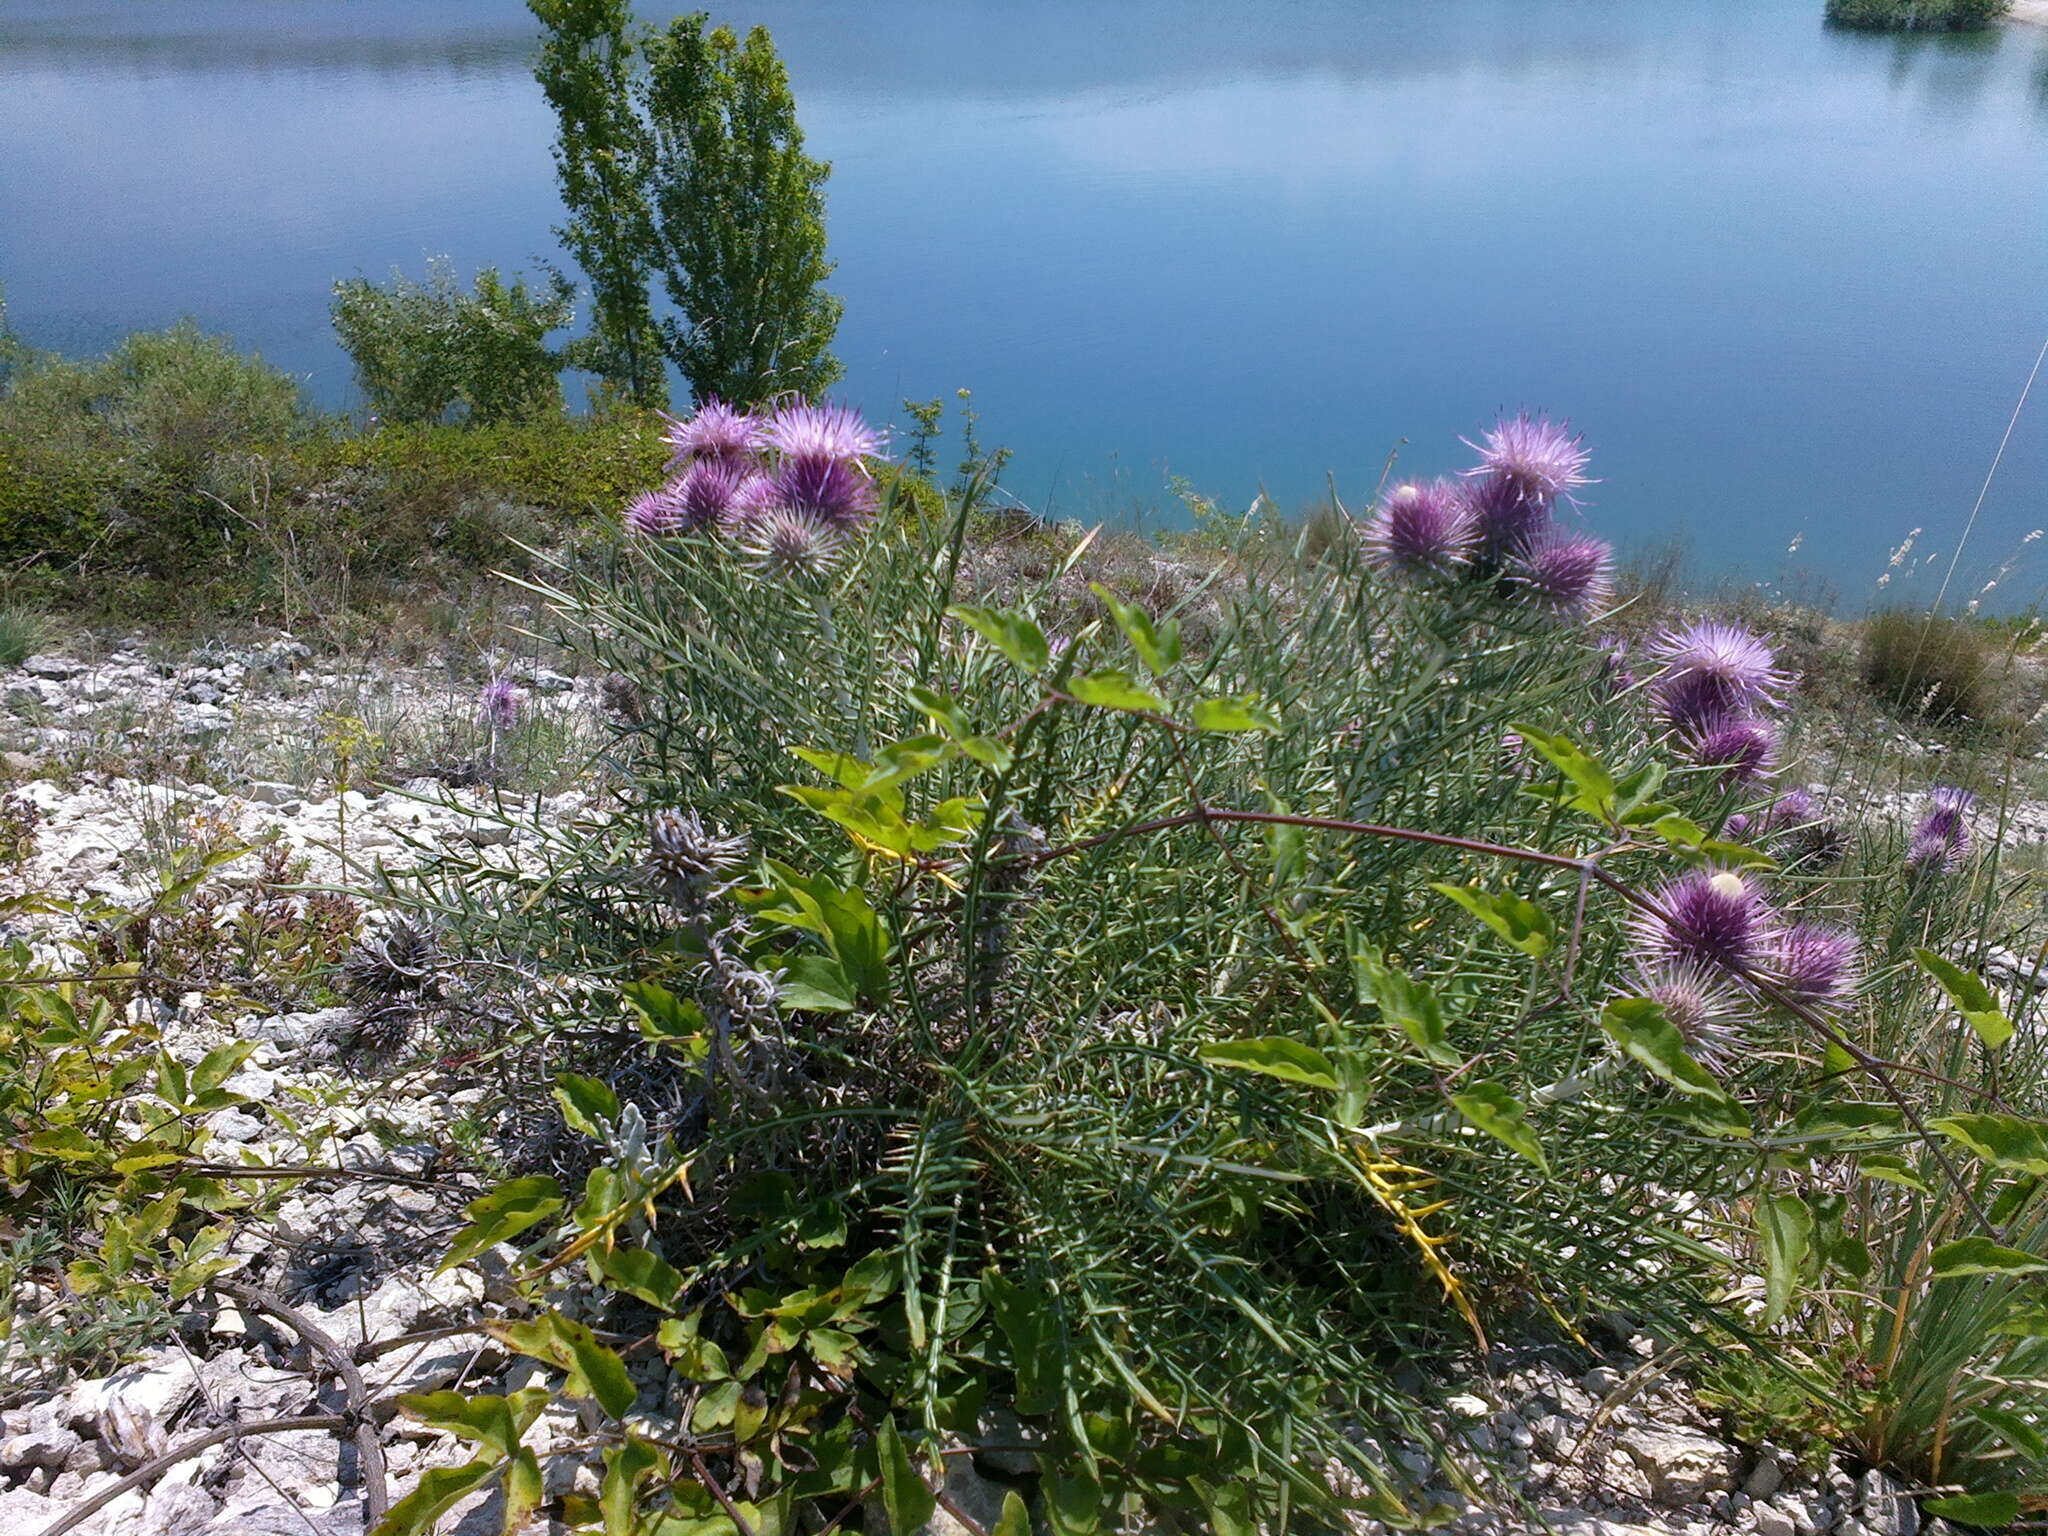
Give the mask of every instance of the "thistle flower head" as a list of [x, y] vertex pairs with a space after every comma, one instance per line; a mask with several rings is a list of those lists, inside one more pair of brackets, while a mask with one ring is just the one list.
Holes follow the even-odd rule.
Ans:
[[1777, 743], [1774, 730], [1766, 721], [1738, 716], [1724, 716], [1706, 721], [1681, 733], [1684, 747], [1699, 765], [1724, 769], [1726, 778], [1740, 783], [1765, 777], [1775, 765]]
[[763, 425], [748, 413], [710, 397], [688, 420], [668, 416], [664, 439], [672, 451], [671, 469], [681, 468], [691, 457], [741, 462], [764, 445]]
[[1908, 866], [1916, 871], [1936, 868], [1951, 871], [1961, 866], [1969, 850], [1971, 839], [1965, 817], [1975, 803], [1975, 796], [1963, 789], [1951, 786], [1936, 786], [1929, 792], [1927, 812], [1915, 828], [1910, 841], [1906, 859]]
[[1410, 574], [1442, 574], [1468, 561], [1477, 537], [1476, 519], [1466, 497], [1455, 483], [1440, 479], [1430, 482], [1401, 484], [1388, 492], [1363, 533], [1369, 559], [1376, 565]]
[[849, 538], [843, 528], [803, 511], [773, 506], [750, 517], [736, 527], [734, 540], [751, 566], [768, 576], [814, 578], [825, 574], [843, 555]]
[[875, 487], [867, 475], [849, 461], [823, 458], [789, 457], [768, 478], [768, 484], [756, 494], [756, 502], [810, 517], [844, 530], [873, 514], [876, 504]]
[[828, 403], [811, 404], [797, 401], [776, 408], [763, 427], [765, 444], [786, 459], [835, 461], [852, 465], [863, 459], [882, 456], [887, 443], [883, 434], [868, 426], [858, 411], [850, 407]]
[[1854, 935], [1844, 929], [1817, 922], [1797, 922], [1775, 932], [1768, 943], [1764, 969], [1771, 979], [1796, 1001], [1819, 1010], [1843, 1007], [1855, 990], [1859, 979], [1858, 944]]
[[1570, 500], [1572, 492], [1592, 482], [1584, 473], [1590, 458], [1581, 436], [1539, 414], [1532, 416], [1525, 411], [1498, 420], [1479, 443], [1463, 440], [1480, 455], [1480, 463], [1466, 474], [1494, 482], [1522, 504], [1546, 508], [1559, 497]]
[[1508, 555], [1504, 576], [1517, 597], [1559, 617], [1584, 617], [1602, 607], [1612, 592], [1612, 549], [1602, 540], [1553, 527], [1542, 530]]
[[1747, 1013], [1744, 998], [1714, 969], [1693, 959], [1647, 964], [1638, 970], [1631, 993], [1657, 1003], [1694, 1058], [1715, 1069], [1726, 1069], [1739, 1055]]
[[739, 515], [737, 503], [741, 489], [757, 476], [744, 459], [706, 456], [694, 461], [669, 488], [669, 500], [680, 529], [697, 531], [721, 525]]
[[1760, 890], [1746, 877], [1728, 870], [1698, 870], [1663, 884], [1654, 897], [1656, 911], [1639, 914], [1632, 925], [1635, 943], [1646, 959], [1653, 961], [1746, 965], [1755, 960], [1770, 930], [1771, 911]]
[[694, 811], [664, 807], [650, 814], [646, 875], [651, 883], [675, 900], [701, 898], [710, 882], [741, 862], [749, 852], [745, 836], [724, 837], [712, 833]]
[[492, 677], [480, 691], [478, 699], [479, 714], [492, 730], [508, 730], [517, 724], [523, 700], [522, 694], [509, 677], [500, 674]]
[[684, 526], [684, 515], [677, 505], [674, 486], [667, 485], [639, 494], [628, 505], [624, 514], [624, 527], [629, 534], [641, 537], [656, 538], [673, 534]]
[[1744, 716], [1779, 706], [1791, 678], [1776, 666], [1774, 652], [1763, 640], [1737, 625], [1704, 621], [1679, 629], [1663, 631], [1650, 641], [1649, 651], [1663, 666], [1651, 690], [1658, 709], [1670, 725], [1697, 730], [1721, 716]]
[[1510, 555], [1530, 545], [1550, 527], [1549, 503], [1541, 500], [1525, 500], [1513, 482], [1496, 477], [1480, 481], [1468, 490], [1467, 499], [1476, 524], [1481, 555], [1489, 566], [1496, 566]]

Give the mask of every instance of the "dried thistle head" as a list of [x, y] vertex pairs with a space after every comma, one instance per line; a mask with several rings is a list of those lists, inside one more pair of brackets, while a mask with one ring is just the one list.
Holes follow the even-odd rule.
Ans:
[[670, 807], [656, 810], [649, 817], [649, 849], [644, 869], [650, 884], [674, 901], [695, 903], [701, 901], [714, 881], [745, 859], [749, 845], [744, 835], [728, 837], [713, 833], [694, 811]]
[[416, 998], [427, 994], [435, 981], [441, 954], [437, 937], [427, 925], [401, 918], [381, 935], [361, 937], [342, 966], [342, 988], [351, 1001], [364, 1008], [402, 998]]

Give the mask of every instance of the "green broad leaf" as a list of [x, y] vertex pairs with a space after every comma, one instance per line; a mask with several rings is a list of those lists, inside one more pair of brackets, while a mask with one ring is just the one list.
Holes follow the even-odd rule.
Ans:
[[1050, 648], [1042, 631], [1034, 621], [1018, 613], [977, 606], [955, 605], [947, 609], [948, 615], [971, 627], [1023, 672], [1035, 674], [1044, 670], [1050, 662]]
[[657, 1341], [666, 1354], [673, 1369], [690, 1380], [701, 1382], [721, 1381], [730, 1377], [730, 1365], [724, 1350], [713, 1341], [701, 1337], [696, 1331], [696, 1319], [668, 1318], [661, 1323], [657, 1332]]
[[1027, 1505], [1015, 1489], [1005, 1490], [1001, 1514], [991, 1530], [990, 1536], [1031, 1536], [1031, 1525]]
[[2025, 1176], [2011, 1181], [1995, 1196], [1987, 1213], [1990, 1223], [1995, 1226], [2003, 1226], [2017, 1218], [2021, 1210], [2031, 1203], [2040, 1191], [2042, 1179], [2032, 1176]]
[[1189, 1480], [1208, 1518], [1214, 1536], [1258, 1536], [1259, 1526], [1252, 1507], [1252, 1492], [1248, 1481], [1228, 1480], [1219, 1485], [1201, 1477]]
[[1901, 1112], [1893, 1106], [1847, 1102], [1822, 1102], [1803, 1110], [1794, 1120], [1794, 1133], [1802, 1140], [1836, 1142], [1888, 1137], [1904, 1134], [1904, 1121]]
[[1756, 1212], [1766, 1271], [1766, 1308], [1763, 1320], [1766, 1327], [1777, 1323], [1789, 1309], [1810, 1250], [1814, 1224], [1813, 1213], [1804, 1201], [1790, 1194], [1761, 1197]]
[[1549, 914], [1534, 904], [1512, 893], [1491, 893], [1478, 886], [1461, 886], [1445, 883], [1433, 883], [1431, 888], [1462, 907], [1522, 953], [1541, 960], [1548, 953], [1554, 941], [1555, 929]]
[[1508, 728], [1561, 773], [1575, 792], [1563, 803], [1601, 821], [1613, 820], [1616, 808], [1616, 784], [1607, 769], [1579, 748], [1565, 736], [1522, 723], [1511, 723]]
[[529, 1518], [544, 1499], [544, 1482], [537, 1456], [531, 1449], [522, 1448], [506, 1463], [501, 1487], [501, 1531], [515, 1534], [526, 1529]]
[[934, 734], [924, 734], [885, 746], [876, 753], [874, 768], [866, 779], [855, 788], [870, 790], [894, 787], [917, 777], [951, 759], [954, 750], [947, 738]]
[[652, 1044], [688, 1043], [697, 1041], [707, 1025], [702, 1008], [692, 1000], [678, 998], [667, 989], [654, 982], [642, 980], [625, 983], [621, 988], [621, 995], [637, 1014], [640, 1032]]
[[1996, 1432], [2012, 1448], [2036, 1463], [2048, 1461], [2048, 1438], [2018, 1414], [2003, 1408], [1983, 1406], [1972, 1410], [1973, 1416]]
[[1097, 1483], [1086, 1477], [1054, 1475], [1044, 1480], [1045, 1508], [1053, 1536], [1098, 1536], [1103, 1530], [1109, 1502], [1104, 1489]]
[[442, 1516], [459, 1501], [482, 1486], [495, 1474], [502, 1462], [498, 1459], [479, 1457], [457, 1468], [432, 1468], [423, 1474], [414, 1490], [390, 1508], [385, 1517], [372, 1532], [372, 1536], [426, 1536]]
[[1995, 1334], [2028, 1338], [2048, 1338], [2048, 1304], [2036, 1302], [2016, 1302], [1998, 1322], [1992, 1325], [1989, 1331]]
[[208, 1053], [191, 1072], [190, 1087], [193, 1095], [205, 1095], [220, 1087], [257, 1050], [257, 1043], [252, 1041], [235, 1041], [220, 1046]]
[[1913, 953], [1921, 968], [1934, 978], [1987, 1047], [1997, 1049], [2013, 1035], [2013, 1027], [1981, 978], [1928, 949], [1916, 948]]
[[1042, 1286], [1013, 1280], [990, 1268], [982, 1273], [982, 1293], [998, 1328], [1009, 1344], [1016, 1386], [1013, 1400], [1019, 1413], [1044, 1414], [1054, 1410], [1064, 1376], [1064, 1361], [1060, 1351], [1059, 1312], [1050, 1294]]
[[439, 1267], [442, 1272], [470, 1260], [499, 1243], [507, 1241], [563, 1208], [564, 1198], [560, 1185], [550, 1176], [536, 1175], [517, 1178], [501, 1184], [465, 1207], [470, 1223], [458, 1232], [448, 1254]]
[[1440, 998], [1428, 984], [1417, 982], [1399, 967], [1386, 962], [1377, 948], [1353, 935], [1350, 953], [1355, 988], [1360, 1001], [1376, 1005], [1386, 1020], [1400, 1029], [1426, 1060], [1438, 1066], [1453, 1067], [1462, 1065], [1462, 1057], [1449, 1046]]
[[2020, 1510], [2020, 1497], [2013, 1492], [1993, 1492], [1945, 1496], [1925, 1499], [1920, 1507], [1924, 1513], [1965, 1524], [1987, 1527], [2004, 1527], [2017, 1520]]
[[573, 1073], [562, 1073], [557, 1076], [554, 1094], [570, 1127], [581, 1134], [600, 1140], [607, 1134], [607, 1127], [616, 1122], [620, 1109], [616, 1095], [610, 1087], [597, 1079]]
[[1933, 1191], [1918, 1171], [1902, 1157], [1889, 1154], [1867, 1154], [1858, 1159], [1857, 1169], [1863, 1176], [1890, 1183], [1925, 1194]]
[[168, 1052], [160, 1049], [157, 1054], [156, 1094], [166, 1103], [175, 1108], [184, 1108], [190, 1097], [187, 1068]]
[[647, 1249], [614, 1247], [595, 1260], [606, 1282], [614, 1288], [638, 1297], [659, 1308], [666, 1309], [674, 1304], [684, 1285], [683, 1276], [661, 1256]]
[[1168, 620], [1156, 625], [1143, 609], [1125, 602], [1099, 583], [1091, 583], [1091, 590], [1109, 610], [1113, 620], [1153, 676], [1162, 676], [1178, 662], [1181, 652], [1179, 621]]
[[818, 749], [803, 747], [789, 747], [790, 753], [835, 781], [844, 789], [861, 789], [874, 769], [871, 764], [844, 751]]
[[998, 739], [983, 735], [972, 735], [958, 739], [958, 748], [967, 757], [986, 768], [999, 773], [1009, 771], [1015, 758], [1010, 748]]
[[936, 1499], [930, 1487], [914, 1466], [898, 1434], [893, 1417], [883, 1417], [876, 1438], [880, 1467], [882, 1500], [893, 1532], [918, 1532], [928, 1523], [936, 1507]]
[[1452, 1104], [1466, 1121], [1528, 1161], [1547, 1177], [1550, 1170], [1540, 1140], [1526, 1121], [1527, 1107], [1499, 1083], [1481, 1080], [1450, 1096]]
[[2048, 1178], [2048, 1125], [2011, 1116], [1995, 1114], [1963, 1113], [1932, 1121], [1930, 1127], [1996, 1168]]
[[778, 1002], [786, 1009], [815, 1012], [851, 1012], [858, 1006], [855, 990], [839, 961], [829, 955], [807, 954], [793, 958], [784, 970], [778, 993]]
[[1616, 782], [1616, 796], [1619, 819], [1624, 825], [1651, 825], [1670, 809], [1655, 803], [1654, 797], [1663, 785], [1667, 770], [1663, 762], [1652, 758]]
[[1930, 1259], [1930, 1273], [1936, 1278], [1951, 1278], [1974, 1275], [2015, 1276], [2048, 1273], [2048, 1259], [1999, 1245], [1987, 1237], [1973, 1236], [1942, 1245], [1934, 1250]]
[[1234, 695], [1200, 699], [1193, 704], [1190, 717], [1196, 729], [1213, 732], [1240, 732], [1259, 731], [1277, 734], [1282, 727], [1278, 717], [1253, 695]]
[[1601, 1015], [1601, 1026], [1624, 1054], [1682, 1095], [1714, 1110], [1705, 1123], [1722, 1126], [1722, 1134], [1749, 1135], [1749, 1116], [1723, 1089], [1717, 1080], [1687, 1053], [1682, 1035], [1668, 1021], [1661, 1006], [1647, 999], [1621, 998], [1609, 1003]]
[[593, 1399], [613, 1418], [623, 1417], [638, 1395], [618, 1354], [599, 1342], [588, 1327], [551, 1310], [529, 1321], [491, 1324], [490, 1331], [513, 1349], [568, 1373], [562, 1390], [568, 1395]]
[[909, 691], [911, 697], [921, 711], [936, 723], [950, 736], [957, 739], [975, 735], [974, 728], [957, 701], [949, 695], [920, 686], [912, 686]]
[[1282, 1037], [1264, 1037], [1256, 1039], [1204, 1044], [1198, 1050], [1199, 1058], [1208, 1064], [1254, 1073], [1330, 1091], [1338, 1091], [1340, 1084], [1333, 1066], [1323, 1053], [1298, 1041]]
[[1103, 668], [1068, 681], [1067, 690], [1078, 702], [1100, 708], [1164, 715], [1169, 707], [1160, 696], [1140, 686], [1123, 670], [1112, 668]]
[[665, 1475], [668, 1464], [666, 1453], [637, 1438], [629, 1438], [622, 1443], [603, 1451], [605, 1472], [598, 1499], [598, 1505], [603, 1523], [603, 1536], [636, 1536], [635, 1506], [640, 1485], [648, 1479]]

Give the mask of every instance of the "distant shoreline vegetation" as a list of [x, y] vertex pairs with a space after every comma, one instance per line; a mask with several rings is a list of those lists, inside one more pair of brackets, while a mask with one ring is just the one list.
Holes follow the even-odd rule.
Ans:
[[1985, 28], [2008, 13], [2012, 0], [1827, 0], [1825, 16], [1831, 25], [1870, 30], [1962, 31]]

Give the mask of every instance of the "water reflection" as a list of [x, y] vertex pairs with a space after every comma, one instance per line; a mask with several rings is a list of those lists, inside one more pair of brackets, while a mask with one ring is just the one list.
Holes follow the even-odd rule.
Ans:
[[[1691, 528], [1696, 554], [1767, 576], [1795, 530], [1855, 598], [1902, 530], [1966, 508], [2048, 315], [2034, 279], [2048, 252], [2048, 31], [1898, 39], [1824, 29], [1814, 0], [1120, 0], [756, 0], [788, 59], [813, 149], [835, 161], [830, 218], [850, 393], [877, 411], [972, 384], [992, 433], [1018, 450], [1011, 481], [1027, 499], [1079, 515], [1171, 515], [1169, 472], [1236, 507], [1262, 485], [1284, 505], [1373, 482], [1390, 445], [1418, 472], [1452, 467], [1456, 434], [1493, 407], [1540, 403], [1571, 412], [1594, 437], [1605, 477], [1593, 510], [1604, 531], [1658, 540]], [[324, 310], [334, 277], [419, 268], [428, 251], [511, 269], [554, 254], [549, 118], [527, 71], [533, 28], [516, 0], [0, 0], [0, 268], [15, 321], [35, 340], [82, 350], [186, 311], [259, 347], [334, 403], [350, 394]], [[2007, 547], [2048, 498], [2048, 412], [2022, 423], [1982, 524], [1985, 547]]]

